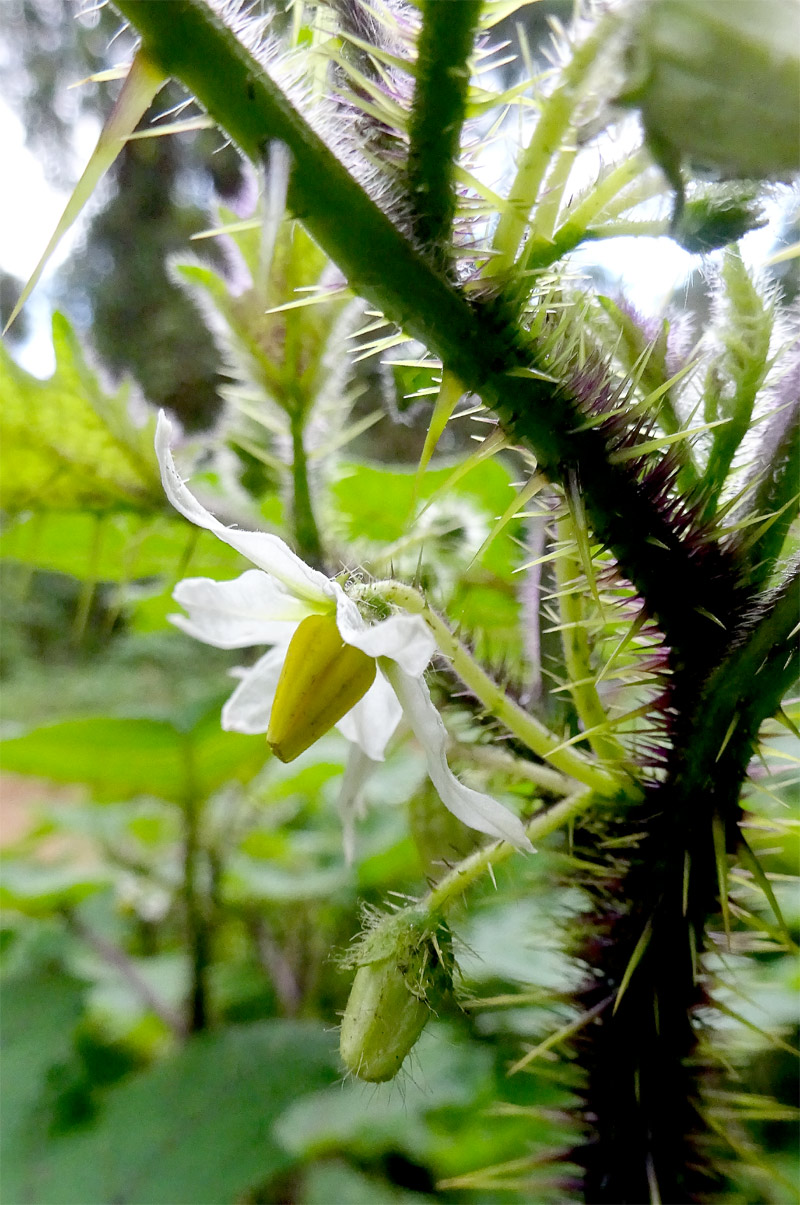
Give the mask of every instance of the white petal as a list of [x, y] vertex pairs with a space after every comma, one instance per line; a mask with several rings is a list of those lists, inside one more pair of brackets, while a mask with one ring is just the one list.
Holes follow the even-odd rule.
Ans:
[[171, 425], [162, 410], [159, 414], [155, 440], [155, 446], [161, 472], [162, 483], [170, 503], [185, 517], [198, 526], [210, 531], [239, 552], [257, 566], [282, 583], [288, 592], [308, 603], [311, 610], [323, 612], [330, 608], [334, 593], [330, 582], [324, 575], [310, 568], [278, 537], [267, 533], [243, 531], [225, 526], [197, 501], [183, 482], [176, 469], [170, 450]]
[[265, 733], [268, 727], [273, 699], [286, 653], [286, 646], [279, 646], [270, 650], [251, 667], [242, 674], [241, 681], [222, 709], [222, 729], [249, 734]]
[[188, 617], [177, 615], [170, 617], [173, 623], [193, 637], [222, 649], [242, 648], [257, 644], [286, 643], [298, 623], [310, 613], [307, 604], [289, 594], [267, 574], [259, 570], [248, 570], [235, 580], [219, 582], [206, 578], [192, 578], [181, 581], [173, 591], [173, 598], [188, 611]]
[[373, 684], [364, 696], [335, 726], [351, 742], [356, 745], [373, 761], [383, 761], [386, 745], [396, 729], [402, 714], [400, 703], [390, 685], [378, 670]]
[[521, 822], [512, 812], [492, 798], [460, 783], [450, 770], [446, 760], [447, 733], [440, 716], [433, 704], [426, 684], [421, 677], [412, 677], [390, 661], [382, 661], [381, 666], [394, 689], [402, 706], [404, 714], [425, 752], [429, 775], [444, 805], [467, 826], [509, 842], [521, 849], [531, 851], [532, 847]]
[[373, 657], [388, 657], [395, 661], [410, 675], [419, 676], [423, 673], [436, 649], [436, 643], [432, 633], [422, 617], [417, 615], [397, 614], [370, 626], [366, 623], [355, 604], [337, 584], [337, 626], [344, 641]]
[[356, 744], [352, 744], [339, 794], [338, 805], [343, 827], [343, 844], [346, 863], [353, 864], [355, 853], [355, 820], [364, 816], [365, 810], [363, 796], [363, 787], [375, 768], [376, 763], [365, 754]]

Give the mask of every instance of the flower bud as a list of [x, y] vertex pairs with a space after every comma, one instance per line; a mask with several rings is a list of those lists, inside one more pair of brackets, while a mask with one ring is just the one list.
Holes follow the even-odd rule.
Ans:
[[448, 931], [442, 925], [435, 933], [426, 915], [417, 909], [407, 909], [397, 915], [383, 918], [362, 940], [347, 960], [358, 966], [342, 1022], [340, 1037], [340, 1054], [346, 1067], [361, 1079], [371, 1082], [382, 1082], [393, 1078], [424, 1029], [435, 1004], [451, 990], [453, 962]]
[[714, 169], [724, 178], [786, 178], [798, 170], [800, 133], [800, 9], [795, 0], [635, 0], [630, 9], [626, 84], [620, 101], [639, 107], [650, 149], [672, 177], [681, 162]]
[[276, 690], [266, 739], [276, 757], [285, 762], [292, 761], [319, 739], [367, 693], [376, 676], [376, 661], [342, 640], [333, 615], [311, 615], [301, 622], [291, 639]]

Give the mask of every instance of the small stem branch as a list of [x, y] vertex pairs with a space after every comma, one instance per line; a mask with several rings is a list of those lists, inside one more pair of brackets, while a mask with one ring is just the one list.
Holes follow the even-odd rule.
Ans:
[[448, 268], [449, 250], [456, 207], [453, 172], [459, 152], [461, 131], [465, 115], [470, 72], [468, 61], [481, 8], [481, 0], [426, 0], [422, 8], [423, 22], [417, 46], [416, 82], [409, 124], [408, 186], [413, 208], [412, 221], [416, 238], [431, 254], [435, 265], [442, 271]]
[[91, 928], [73, 912], [69, 912], [64, 915], [69, 928], [105, 961], [119, 972], [145, 1006], [155, 1014], [178, 1038], [183, 1039], [186, 1035], [186, 1027], [182, 1018], [157, 995], [127, 953]]
[[762, 516], [760, 523], [743, 527], [737, 535], [737, 543], [745, 551], [752, 567], [749, 578], [751, 584], [757, 589], [767, 581], [774, 568], [791, 525], [797, 515], [800, 502], [800, 400], [794, 402], [787, 415], [779, 412], [770, 425], [777, 427], [777, 431], [768, 431], [765, 441], [768, 451], [760, 468], [760, 480], [746, 507], [746, 515], [750, 517]]
[[209, 962], [209, 937], [199, 893], [198, 879], [200, 850], [198, 838], [198, 806], [195, 800], [187, 800], [184, 804], [184, 881], [183, 885], [187, 940], [191, 971], [191, 984], [187, 1008], [187, 1026], [190, 1033], [200, 1032], [208, 1027], [208, 1013], [207, 971]]
[[184, 747], [184, 769], [185, 781], [183, 805], [183, 836], [184, 846], [183, 891], [187, 947], [190, 961], [191, 981], [187, 1007], [187, 1028], [189, 1033], [200, 1032], [207, 1028], [209, 1019], [207, 974], [210, 961], [210, 937], [206, 907], [201, 894], [200, 873], [201, 853], [200, 830], [201, 803], [197, 788], [192, 745], [187, 738]]
[[302, 1004], [302, 992], [290, 959], [278, 943], [263, 918], [258, 918], [253, 920], [250, 926], [260, 965], [273, 986], [284, 1015], [291, 1017], [296, 1016]]
[[572, 780], [547, 766], [516, 756], [508, 750], [493, 746], [477, 744], [463, 744], [451, 739], [448, 751], [453, 757], [462, 756], [479, 765], [491, 770], [512, 774], [517, 778], [526, 779], [548, 792], [560, 795], [571, 795], [574, 790], [574, 784]]
[[[446, 911], [456, 903], [466, 889], [483, 876], [490, 867], [494, 868], [509, 859], [517, 850], [507, 842], [501, 841], [484, 847], [471, 854], [445, 875], [422, 901], [422, 905], [431, 913]], [[560, 828], [589, 808], [594, 796], [591, 790], [583, 790], [573, 794], [535, 817], [526, 827], [526, 832], [531, 841], [540, 840]]]
[[561, 747], [562, 741], [543, 724], [508, 697], [453, 634], [443, 619], [429, 607], [419, 592], [399, 582], [385, 581], [371, 586], [388, 600], [423, 616], [435, 636], [440, 650], [450, 661], [454, 670], [465, 684], [491, 712], [520, 740], [537, 755], [548, 761], [558, 770], [607, 798], [637, 798], [640, 790], [626, 775], [609, 771], [595, 764], [578, 751]]

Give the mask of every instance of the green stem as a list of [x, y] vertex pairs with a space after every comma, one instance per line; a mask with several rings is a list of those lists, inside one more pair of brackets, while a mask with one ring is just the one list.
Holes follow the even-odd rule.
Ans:
[[546, 186], [541, 200], [532, 216], [531, 231], [527, 245], [534, 241], [541, 242], [548, 242], [552, 239], [567, 182], [576, 158], [577, 149], [575, 145], [570, 143], [565, 145], [560, 151], [551, 170], [546, 178]]
[[[602, 214], [621, 193], [650, 167], [651, 161], [648, 152], [641, 150], [610, 169], [583, 199], [569, 208], [566, 224], [586, 228], [593, 224], [598, 216]], [[639, 202], [639, 192], [624, 203], [626, 208]], [[612, 212], [610, 216], [616, 216], [616, 212]], [[660, 185], [658, 191], [662, 191]]]
[[447, 270], [456, 204], [453, 175], [465, 115], [469, 77], [468, 61], [481, 8], [481, 0], [426, 0], [422, 8], [423, 22], [418, 41], [415, 88], [409, 125], [408, 184], [413, 211], [412, 224], [416, 240], [431, 253], [434, 265], [440, 270]]
[[[561, 636], [566, 670], [572, 696], [578, 716], [585, 730], [591, 747], [598, 758], [617, 764], [625, 762], [625, 753], [619, 742], [608, 729], [609, 720], [598, 694], [591, 665], [584, 601], [580, 587], [581, 569], [580, 558], [565, 552], [555, 563], [561, 621]], [[558, 534], [561, 541], [571, 546], [575, 543], [574, 525], [570, 516], [565, 515], [558, 522]]]
[[452, 740], [448, 747], [448, 754], [454, 758], [461, 756], [474, 763], [493, 771], [506, 773], [518, 779], [526, 779], [549, 793], [559, 795], [570, 795], [574, 793], [574, 781], [545, 765], [516, 756], [508, 750], [501, 747], [477, 744], [461, 744]]
[[183, 887], [188, 948], [191, 972], [191, 983], [188, 1002], [187, 1029], [189, 1033], [201, 1032], [208, 1027], [208, 995], [207, 974], [210, 957], [210, 945], [198, 880], [200, 849], [198, 838], [199, 809], [196, 800], [187, 800], [184, 804], [184, 848]]
[[445, 622], [425, 601], [421, 594], [413, 588], [394, 581], [384, 581], [372, 585], [370, 589], [379, 593], [387, 600], [423, 616], [436, 638], [439, 649], [450, 662], [454, 671], [490, 712], [532, 751], [552, 764], [556, 769], [580, 782], [605, 798], [638, 798], [639, 788], [627, 775], [602, 768], [575, 749], [562, 747], [563, 742], [543, 724], [508, 697], [502, 689], [475, 660], [466, 648], [453, 634]]
[[208, 1000], [208, 970], [210, 963], [210, 936], [200, 880], [200, 868], [202, 851], [200, 837], [201, 803], [197, 792], [193, 750], [187, 739], [184, 749], [185, 785], [183, 804], [183, 893], [187, 944], [191, 973], [189, 997], [187, 1003], [187, 1033], [200, 1032], [207, 1028], [209, 1019]]
[[[517, 850], [507, 842], [500, 841], [484, 847], [470, 854], [444, 876], [420, 903], [431, 913], [443, 912], [455, 905], [466, 890], [489, 870], [508, 860]], [[535, 817], [526, 827], [526, 833], [532, 841], [541, 840], [589, 809], [593, 800], [593, 793], [590, 789], [576, 792]]]
[[731, 635], [727, 654], [708, 677], [698, 694], [695, 713], [686, 718], [688, 734], [680, 774], [685, 780], [687, 790], [702, 790], [707, 781], [716, 779], [729, 759], [745, 766], [762, 721], [777, 711], [783, 696], [796, 679], [800, 665], [800, 647], [793, 637], [798, 624], [797, 601], [800, 585], [800, 558], [796, 558], [778, 585], [757, 599], [750, 614]]
[[306, 561], [315, 566], [320, 566], [323, 558], [321, 542], [313, 510], [308, 473], [307, 455], [304, 444], [304, 415], [295, 409], [290, 415], [292, 444], [293, 525], [298, 554]]

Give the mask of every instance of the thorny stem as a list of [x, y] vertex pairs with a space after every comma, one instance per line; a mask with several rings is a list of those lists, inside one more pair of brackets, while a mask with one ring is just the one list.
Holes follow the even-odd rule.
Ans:
[[520, 740], [537, 755], [548, 761], [557, 769], [606, 798], [638, 798], [639, 788], [627, 775], [600, 767], [575, 749], [562, 747], [562, 741], [543, 724], [511, 699], [482, 668], [465, 647], [453, 634], [445, 622], [426, 602], [418, 591], [399, 582], [383, 581], [372, 585], [369, 589], [380, 594], [387, 600], [423, 616], [436, 638], [440, 651], [450, 661], [455, 672], [491, 713], [501, 721]]
[[[602, 730], [609, 727], [608, 717], [598, 694], [591, 665], [584, 601], [580, 589], [580, 560], [568, 553], [556, 559], [555, 568], [558, 586], [562, 645], [570, 690], [577, 713], [594, 753], [602, 760], [623, 763], [626, 754], [612, 732]], [[574, 537], [572, 519], [566, 515], [559, 520], [559, 539], [568, 546], [572, 545]]]
[[[469, 855], [439, 880], [422, 902], [422, 906], [430, 913], [444, 912], [455, 904], [466, 889], [483, 876], [486, 872], [508, 860], [517, 850], [507, 842], [499, 841], [482, 848]], [[590, 807], [595, 794], [590, 790], [579, 790], [538, 815], [526, 827], [526, 832], [531, 841], [540, 840], [563, 826]]]
[[498, 223], [493, 242], [494, 249], [498, 254], [490, 262], [489, 273], [494, 276], [508, 271], [512, 266], [531, 211], [537, 199], [545, 173], [555, 153], [562, 147], [564, 136], [580, 97], [580, 87], [607, 35], [607, 21], [600, 21], [591, 35], [580, 45], [576, 47], [572, 58], [564, 69], [559, 87], [547, 98], [530, 142], [524, 152], [504, 210]]
[[439, 271], [447, 271], [456, 201], [452, 167], [458, 156], [470, 75], [468, 61], [481, 8], [480, 0], [460, 0], [457, 4], [426, 0], [422, 7], [423, 22], [417, 46], [416, 83], [409, 121], [408, 184], [413, 208], [412, 223], [416, 239], [430, 254]]
[[[542, 363], [543, 349], [520, 331], [502, 303], [473, 305], [430, 266], [309, 125], [295, 105], [203, 0], [114, 0], [118, 9], [142, 35], [149, 52], [165, 72], [182, 81], [253, 162], [260, 163], [267, 140], [278, 139], [289, 147], [293, 157], [286, 205], [346, 274], [352, 289], [421, 342], [492, 409], [512, 437], [534, 450], [541, 470], [550, 478], [563, 481], [568, 472], [577, 472], [586, 498], [586, 510], [599, 539], [614, 553], [623, 571], [646, 600], [672, 648], [680, 655], [714, 633], [715, 619], [724, 622], [737, 599], [719, 585], [723, 569], [731, 569], [720, 549], [713, 550], [714, 572], [690, 554], [653, 496], [641, 488], [628, 466], [609, 463], [604, 432], [585, 426], [585, 412], [569, 373], [562, 385], [527, 370]], [[592, 38], [581, 46], [564, 72], [581, 75], [580, 56], [591, 58], [609, 27], [600, 21]], [[575, 97], [562, 97], [570, 113]]]

